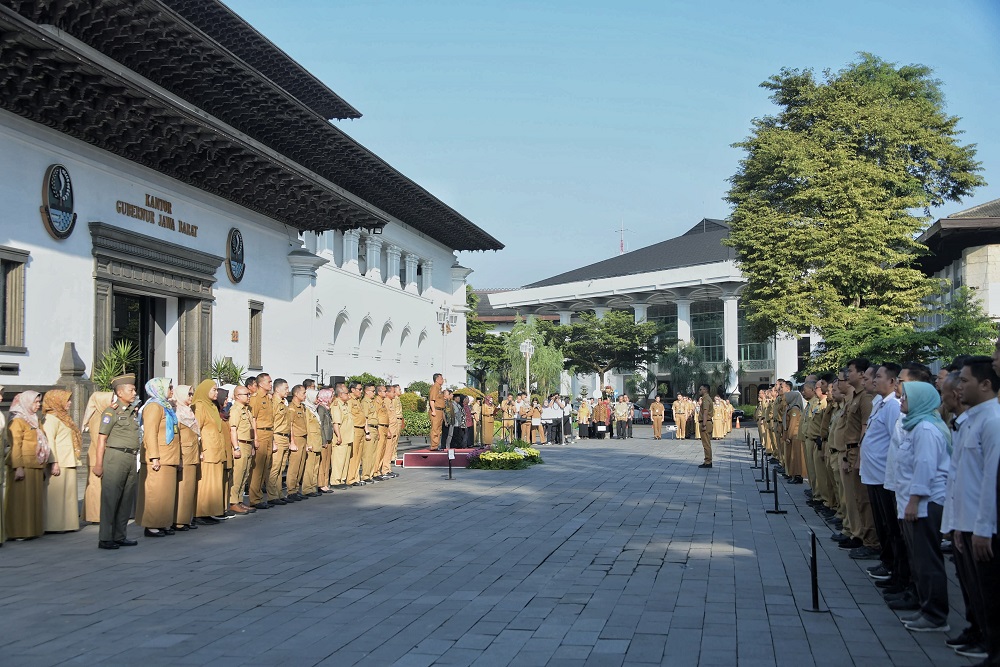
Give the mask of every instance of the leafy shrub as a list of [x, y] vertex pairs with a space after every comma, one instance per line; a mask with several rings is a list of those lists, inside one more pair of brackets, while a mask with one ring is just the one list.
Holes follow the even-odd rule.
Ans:
[[757, 405], [739, 405], [736, 407], [744, 412], [745, 418], [750, 419], [754, 419], [757, 408]]
[[[488, 469], [493, 470], [508, 469], [523, 469], [535, 464], [544, 463], [538, 450], [527, 446], [523, 441], [517, 441], [509, 445], [500, 443], [471, 451], [468, 457], [467, 467], [473, 469]], [[520, 452], [514, 451], [520, 448]]]
[[128, 340], [119, 340], [102, 355], [92, 375], [92, 380], [99, 391], [111, 391], [111, 382], [114, 378], [127, 372], [129, 368], [138, 364], [141, 360], [142, 356], [138, 349]]
[[405, 388], [406, 392], [417, 393], [426, 398], [429, 394], [431, 384], [424, 381], [414, 381]]
[[414, 393], [408, 392], [400, 395], [400, 401], [404, 411], [419, 412], [427, 412], [427, 400]]
[[405, 427], [401, 434], [405, 436], [420, 436], [429, 434], [430, 430], [430, 416], [425, 412], [409, 411], [404, 408], [403, 415], [405, 422]]
[[376, 385], [384, 385], [387, 383], [384, 379], [366, 372], [359, 375], [351, 376], [346, 378], [348, 385], [353, 382], [359, 382], [363, 385], [371, 384]]

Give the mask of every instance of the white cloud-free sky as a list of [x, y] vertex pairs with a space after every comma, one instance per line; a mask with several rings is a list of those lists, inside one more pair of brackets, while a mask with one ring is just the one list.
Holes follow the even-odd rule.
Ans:
[[798, 0], [619, 1], [567, 0], [487, 1], [473, 0], [226, 0], [227, 4], [360, 111], [362, 119], [337, 123], [346, 132], [508, 246], [500, 253], [461, 253], [460, 262], [476, 271], [468, 279], [477, 287], [516, 287], [618, 254], [620, 225], [624, 224], [627, 250], [677, 236], [703, 217], [725, 217], [730, 209], [722, 199], [741, 154], [729, 145], [747, 136], [751, 119], [775, 111], [759, 83], [784, 67], [840, 70], [864, 50], [899, 64], [920, 63], [932, 67], [943, 84], [949, 113], [962, 117], [963, 141], [977, 144], [988, 185], [970, 199], [934, 211], [936, 218], [1000, 196], [1000, 1], [974, 0], [946, 3], [923, 0], [844, 0], [824, 3]]

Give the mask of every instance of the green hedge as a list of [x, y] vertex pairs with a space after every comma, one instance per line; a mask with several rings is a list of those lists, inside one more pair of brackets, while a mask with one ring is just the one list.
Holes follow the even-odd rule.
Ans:
[[430, 431], [430, 418], [429, 414], [425, 412], [409, 411], [404, 408], [403, 415], [406, 425], [401, 434], [405, 436], [419, 436], [428, 435]]
[[756, 405], [739, 405], [737, 408], [743, 410], [746, 419], [754, 419], [757, 407]]
[[426, 400], [422, 397], [414, 393], [407, 392], [400, 395], [400, 401], [404, 411], [419, 412], [426, 412], [427, 410]]

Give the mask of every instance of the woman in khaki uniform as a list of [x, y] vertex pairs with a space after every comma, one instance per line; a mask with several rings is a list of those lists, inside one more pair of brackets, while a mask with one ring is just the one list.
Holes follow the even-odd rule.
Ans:
[[214, 517], [224, 515], [226, 499], [224, 484], [225, 469], [227, 461], [227, 450], [231, 450], [225, 437], [222, 418], [215, 403], [218, 392], [213, 380], [208, 379], [199, 384], [195, 392], [192, 407], [200, 430], [202, 447], [202, 455], [199, 465], [199, 474], [195, 515], [197, 523], [205, 526], [220, 522]]
[[183, 531], [198, 527], [192, 524], [196, 505], [201, 448], [200, 443], [200, 428], [191, 406], [194, 394], [192, 386], [180, 384], [174, 391], [174, 405], [177, 418], [181, 452], [181, 465], [179, 471], [177, 490], [177, 497], [174, 515], [174, 529]]
[[785, 395], [785, 401], [787, 406], [783, 423], [784, 427], [784, 438], [786, 457], [785, 474], [791, 484], [801, 484], [805, 475], [805, 465], [803, 441], [800, 436], [800, 427], [804, 414], [805, 406], [801, 393], [796, 391], [787, 391]]
[[481, 443], [485, 446], [493, 445], [495, 424], [495, 415], [496, 409], [491, 396], [486, 396], [483, 401], [481, 407], [482, 431], [482, 436]]
[[44, 433], [39, 425], [37, 413], [41, 405], [40, 393], [29, 390], [15, 396], [9, 415], [8, 427], [10, 454], [7, 463], [7, 500], [5, 521], [8, 539], [32, 539], [44, 534], [44, 517], [45, 471], [51, 453]]
[[[96, 445], [100, 424], [101, 416], [104, 410], [109, 407], [114, 396], [113, 392], [96, 392], [90, 396], [83, 420], [84, 429], [90, 433], [91, 446]], [[88, 448], [88, 476], [81, 519], [86, 523], [100, 523], [101, 478], [97, 477], [92, 470], [91, 459]]]
[[55, 389], [47, 392], [44, 397], [42, 407], [45, 417], [42, 427], [52, 451], [52, 474], [48, 481], [46, 495], [45, 532], [66, 532], [80, 530], [78, 499], [77, 470], [82, 452], [82, 435], [79, 428], [68, 413], [72, 394], [67, 390]]
[[529, 415], [530, 434], [529, 439], [529, 444], [534, 444], [536, 440], [541, 444], [547, 444], [545, 433], [545, 428], [541, 423], [542, 409], [537, 400], [534, 400], [530, 408]]
[[307, 496], [317, 497], [322, 495], [318, 488], [320, 462], [322, 457], [323, 444], [322, 428], [317, 408], [318, 390], [310, 389], [305, 391], [306, 423], [306, 440], [304, 470], [301, 493]]
[[324, 493], [331, 493], [330, 485], [332, 469], [332, 457], [333, 441], [335, 437], [331, 409], [331, 405], [334, 398], [334, 389], [326, 388], [319, 391], [316, 398], [318, 414], [321, 428], [322, 442], [322, 448], [319, 466], [318, 480], [319, 492]]
[[137, 495], [136, 524], [143, 526], [145, 537], [160, 537], [173, 533], [177, 487], [177, 470], [181, 463], [181, 448], [176, 415], [169, 401], [173, 396], [173, 386], [170, 378], [153, 378], [146, 383], [145, 390], [148, 398], [140, 411], [140, 424], [142, 428], [142, 439], [140, 451], [140, 477]]

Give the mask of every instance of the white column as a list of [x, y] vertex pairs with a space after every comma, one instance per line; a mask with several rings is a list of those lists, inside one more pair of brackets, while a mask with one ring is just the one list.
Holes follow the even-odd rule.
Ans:
[[678, 299], [675, 301], [677, 309], [677, 336], [679, 342], [684, 343], [691, 341], [691, 308], [692, 300], [688, 299]]
[[399, 275], [400, 261], [402, 251], [400, 247], [391, 243], [387, 248], [387, 271], [386, 284], [395, 287], [401, 287]]
[[639, 304], [637, 303], [632, 305], [634, 312], [634, 319], [636, 323], [641, 323], [647, 319], [648, 304]]
[[366, 276], [375, 280], [381, 281], [381, 272], [380, 268], [381, 262], [381, 256], [382, 240], [373, 235], [368, 235], [366, 239], [366, 248], [367, 270]]
[[433, 284], [433, 261], [425, 259], [421, 261], [422, 273], [422, 282], [420, 292], [420, 294], [426, 294]]
[[571, 319], [573, 314], [573, 310], [560, 310], [558, 312], [560, 319], [560, 325], [567, 325], [571, 324]]
[[594, 306], [593, 309], [597, 318], [602, 320], [606, 314], [611, 310], [609, 307], [601, 306]]
[[724, 357], [731, 362], [732, 366], [727, 388], [730, 392], [736, 390], [738, 378], [737, 371], [739, 363], [738, 356], [738, 297], [734, 295], [723, 297], [724, 313]]
[[797, 339], [793, 336], [780, 336], [774, 341], [775, 347], [775, 378], [789, 379], [798, 369], [798, 346]]
[[407, 292], [414, 293], [418, 293], [417, 276], [417, 269], [419, 258], [415, 255], [411, 253], [406, 253], [404, 257], [405, 269], [405, 279], [406, 283], [403, 289]]
[[359, 272], [358, 261], [358, 251], [360, 235], [360, 230], [351, 230], [345, 231], [343, 235], [343, 257], [342, 268], [348, 271]]

